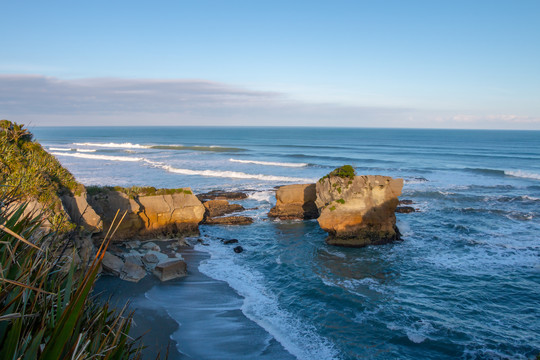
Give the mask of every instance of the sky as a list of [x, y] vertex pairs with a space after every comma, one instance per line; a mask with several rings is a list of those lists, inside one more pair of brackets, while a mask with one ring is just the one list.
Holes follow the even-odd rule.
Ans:
[[60, 125], [188, 125], [317, 126], [427, 128], [540, 129], [540, 0], [366, 1], [195, 0], [159, 1], [0, 1], [0, 117], [37, 126]]

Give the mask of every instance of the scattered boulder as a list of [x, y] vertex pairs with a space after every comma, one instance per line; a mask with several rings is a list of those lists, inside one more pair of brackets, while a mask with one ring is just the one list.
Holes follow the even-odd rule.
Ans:
[[215, 217], [222, 216], [234, 212], [241, 211], [245, 210], [243, 206], [239, 204], [231, 204], [226, 200], [209, 200], [203, 203], [206, 210], [207, 217]]
[[131, 263], [140, 266], [144, 266], [141, 256], [135, 255], [129, 255], [125, 257], [125, 263]]
[[416, 211], [413, 207], [409, 206], [398, 206], [395, 211], [397, 213], [411, 213]]
[[348, 165], [335, 170], [326, 176], [320, 179], [316, 185], [317, 198], [316, 203], [320, 213], [318, 220], [320, 227], [329, 233], [327, 243], [333, 245], [359, 247], [371, 244], [381, 244], [399, 239], [399, 232], [396, 226], [395, 212], [403, 185], [403, 179], [394, 179], [390, 177], [377, 175], [355, 176], [354, 169]]
[[103, 270], [114, 275], [119, 276], [120, 276], [124, 263], [121, 258], [108, 252], [106, 252], [103, 258], [102, 263]]
[[268, 214], [269, 217], [276, 217], [283, 220], [294, 219], [313, 219], [318, 217], [318, 210], [315, 203], [316, 197], [316, 184], [293, 184], [279, 187], [276, 192], [276, 206], [272, 208]]
[[242, 247], [243, 246], [237, 246], [232, 250], [236, 253], [242, 253], [244, 251]]
[[242, 192], [228, 192], [220, 190], [214, 190], [209, 192], [197, 195], [197, 197], [200, 201], [209, 200], [240, 200], [245, 199], [249, 196], [246, 193]]
[[248, 225], [253, 223], [253, 219], [249, 217], [245, 216], [231, 216], [227, 217], [211, 218], [207, 219], [205, 223], [209, 225]]
[[413, 201], [408, 199], [404, 199], [399, 201], [399, 205], [412, 205], [413, 203]]
[[229, 240], [225, 240], [224, 239], [223, 244], [227, 245], [230, 244], [232, 244], [240, 242], [236, 239], [230, 239]]
[[156, 264], [159, 262], [159, 258], [155, 254], [151, 253], [147, 253], [142, 258], [142, 260], [145, 264], [149, 265]]
[[137, 282], [139, 281], [146, 276], [146, 270], [144, 269], [139, 265], [127, 261], [121, 269], [120, 275], [120, 279], [132, 282]]
[[159, 252], [161, 250], [159, 246], [156, 244], [152, 242], [146, 242], [148, 243], [144, 243], [141, 247], [142, 247], [142, 249], [149, 251], [155, 251]]
[[158, 264], [155, 268], [153, 272], [155, 276], [159, 278], [162, 281], [166, 281], [186, 276], [187, 274], [187, 264], [182, 260], [178, 259], [178, 260], [169, 261], [167, 262]]

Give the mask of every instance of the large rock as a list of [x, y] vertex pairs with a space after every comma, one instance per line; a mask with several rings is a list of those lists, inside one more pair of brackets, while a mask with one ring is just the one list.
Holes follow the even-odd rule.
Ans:
[[246, 193], [242, 192], [230, 192], [219, 190], [214, 190], [209, 192], [197, 195], [197, 196], [201, 201], [208, 200], [241, 200], [247, 198], [248, 196]]
[[101, 217], [99, 216], [88, 202], [87, 197], [87, 193], [83, 192], [82, 194], [73, 196], [69, 195], [65, 195], [61, 197], [62, 203], [72, 222], [84, 228], [93, 232], [99, 232], [103, 230], [103, 223]]
[[253, 223], [253, 219], [249, 217], [245, 216], [227, 216], [229, 217], [210, 218], [206, 219], [206, 224], [209, 225], [249, 225]]
[[316, 197], [316, 184], [296, 184], [292, 185], [281, 186], [276, 192], [276, 206], [271, 209], [268, 216], [279, 218], [283, 220], [290, 219], [312, 219], [318, 217], [318, 210], [315, 203]]
[[117, 232], [114, 239], [149, 238], [162, 235], [173, 236], [189, 234], [198, 232], [198, 224], [203, 220], [205, 209], [201, 202], [187, 188], [185, 192], [163, 195], [129, 196], [122, 192], [109, 189], [105, 189], [99, 193], [89, 198], [90, 203], [103, 220], [105, 229], [109, 227], [118, 209], [121, 215], [127, 211], [126, 215]]
[[155, 268], [153, 272], [155, 276], [159, 278], [162, 281], [166, 281], [186, 276], [187, 274], [187, 264], [182, 260], [175, 260], [162, 263], [158, 264]]
[[322, 229], [330, 233], [326, 243], [334, 245], [357, 247], [373, 244], [380, 244], [399, 239], [399, 232], [395, 224], [396, 222], [395, 212], [403, 185], [403, 179], [394, 179], [390, 177], [374, 175], [360, 176], [342, 176], [332, 175], [334, 172], [320, 180], [316, 185], [317, 200], [316, 204], [320, 212], [318, 221]]
[[226, 200], [210, 200], [203, 203], [206, 210], [206, 215], [209, 217], [215, 217], [222, 216], [234, 212], [241, 211], [245, 210], [243, 206], [239, 204], [231, 204]]

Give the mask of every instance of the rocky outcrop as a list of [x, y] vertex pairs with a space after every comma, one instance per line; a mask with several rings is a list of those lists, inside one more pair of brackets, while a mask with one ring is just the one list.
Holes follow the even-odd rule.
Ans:
[[154, 236], [171, 236], [183, 235], [197, 232], [199, 223], [203, 220], [205, 209], [201, 202], [188, 190], [179, 193], [160, 195], [154, 195], [130, 196], [122, 192], [105, 188], [100, 192], [88, 198], [91, 205], [103, 220], [104, 228], [108, 228], [112, 222], [117, 211], [121, 214], [128, 211], [115, 236], [115, 240], [138, 238], [146, 238]]
[[206, 210], [206, 217], [217, 217], [234, 212], [241, 211], [245, 210], [243, 206], [238, 204], [231, 204], [226, 200], [210, 200], [203, 203]]
[[365, 176], [356, 176], [350, 173], [342, 174], [334, 172], [320, 180], [316, 185], [317, 198], [316, 203], [320, 213], [318, 220], [320, 227], [329, 233], [326, 243], [334, 245], [357, 247], [373, 244], [380, 244], [399, 239], [399, 232], [396, 226], [395, 212], [403, 185], [403, 180], [384, 176], [369, 175]]
[[276, 217], [283, 220], [294, 219], [310, 219], [317, 218], [318, 214], [318, 210], [315, 203], [316, 197], [316, 184], [296, 184], [294, 185], [288, 185], [279, 187], [276, 192], [276, 206], [271, 209], [268, 216], [272, 217]]
[[88, 203], [87, 197], [87, 193], [85, 192], [79, 195], [62, 195], [61, 200], [63, 205], [72, 222], [92, 232], [99, 232], [103, 230], [103, 223], [101, 218]]

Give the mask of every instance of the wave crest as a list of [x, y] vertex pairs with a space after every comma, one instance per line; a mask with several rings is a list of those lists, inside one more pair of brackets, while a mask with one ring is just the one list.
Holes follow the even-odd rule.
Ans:
[[230, 158], [229, 161], [239, 163], [249, 164], [253, 164], [269, 166], [273, 166], [292, 167], [305, 167], [309, 165], [306, 163], [298, 163], [276, 162], [263, 161], [249, 160], [243, 160]]
[[67, 156], [72, 157], [89, 159], [98, 160], [117, 161], [132, 162], [136, 162], [141, 161], [146, 159], [143, 158], [133, 157], [119, 156], [97, 155], [93, 155], [82, 153], [69, 153], [55, 152], [51, 152], [52, 155], [59, 156]]

